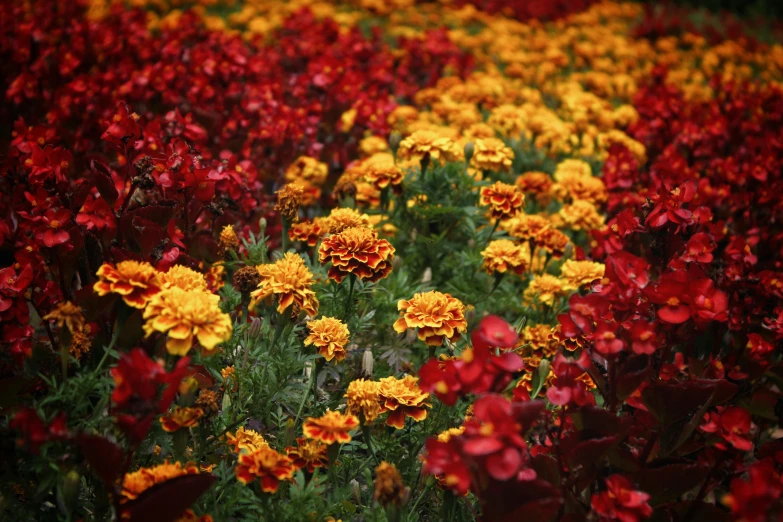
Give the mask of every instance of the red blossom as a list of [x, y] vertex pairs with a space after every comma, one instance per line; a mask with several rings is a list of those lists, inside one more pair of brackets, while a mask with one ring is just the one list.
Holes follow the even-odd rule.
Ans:
[[[742, 407], [727, 407], [716, 412], [705, 414], [704, 422], [699, 428], [704, 432], [717, 434], [725, 441], [735, 448], [741, 451], [750, 451], [753, 447], [753, 443], [750, 437], [751, 426], [752, 426], [750, 413]], [[729, 447], [723, 442], [719, 442], [714, 445], [721, 449], [726, 449]]]
[[606, 478], [605, 482], [607, 490], [592, 495], [591, 504], [593, 511], [597, 513], [601, 522], [605, 522], [617, 520], [621, 522], [634, 522], [651, 517], [653, 510], [648, 503], [650, 495], [642, 491], [635, 490], [630, 480], [621, 474], [615, 474]]
[[556, 356], [551, 367], [554, 378], [546, 393], [547, 398], [552, 404], [561, 406], [571, 404], [579, 406], [596, 403], [593, 395], [589, 392], [585, 383], [581, 379], [591, 365], [587, 352], [583, 350], [577, 359], [567, 358], [561, 353]]

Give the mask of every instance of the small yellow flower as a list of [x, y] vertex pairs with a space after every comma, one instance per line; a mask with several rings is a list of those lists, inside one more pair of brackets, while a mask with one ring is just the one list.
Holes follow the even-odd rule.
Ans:
[[440, 346], [445, 339], [454, 342], [467, 328], [467, 323], [464, 314], [466, 308], [464, 304], [450, 295], [435, 291], [416, 293], [412, 299], [399, 301], [397, 306], [402, 315], [393, 325], [395, 331], [401, 333], [410, 328], [418, 328], [417, 337], [430, 346]]
[[584, 261], [566, 260], [561, 267], [561, 278], [566, 284], [569, 289], [576, 289], [593, 281], [604, 277], [605, 265], [601, 263], [589, 261]]
[[278, 300], [277, 312], [282, 313], [291, 305], [295, 305], [312, 317], [317, 315], [319, 303], [314, 292], [310, 289], [314, 283], [313, 274], [307, 267], [299, 254], [288, 252], [277, 262], [256, 266], [262, 278], [259, 288], [250, 294], [255, 299], [261, 300], [276, 296]]
[[334, 208], [324, 222], [327, 232], [333, 234], [338, 234], [347, 229], [357, 227], [371, 228], [369, 216], [350, 208]]
[[359, 145], [359, 149], [363, 156], [370, 157], [379, 153], [384, 153], [389, 151], [389, 146], [386, 140], [377, 136], [369, 136], [363, 139], [362, 139]]
[[289, 166], [285, 173], [285, 179], [290, 182], [305, 181], [314, 185], [320, 185], [324, 183], [328, 175], [328, 168], [326, 164], [321, 162], [314, 158], [307, 156], [300, 156], [296, 161]]
[[190, 428], [198, 425], [198, 420], [205, 414], [201, 408], [196, 408], [175, 406], [171, 411], [166, 413], [159, 418], [163, 429], [167, 432], [175, 432], [182, 428]]
[[357, 416], [361, 419], [363, 417], [366, 422], [373, 422], [380, 415], [381, 411], [379, 392], [379, 386], [377, 382], [364, 379], [356, 379], [351, 382], [348, 387], [345, 396], [347, 400], [347, 412]]
[[135, 472], [127, 473], [123, 479], [121, 503], [138, 498], [144, 491], [155, 485], [180, 476], [199, 473], [198, 467], [193, 463], [187, 463], [184, 466], [178, 462], [172, 463], [165, 461], [164, 463], [156, 466], [146, 468], [142, 468]]
[[587, 201], [578, 200], [569, 205], [565, 205], [558, 213], [558, 218], [562, 220], [562, 225], [573, 230], [595, 230], [603, 227], [604, 223], [604, 218], [593, 204]]
[[564, 296], [567, 292], [563, 281], [556, 277], [549, 274], [535, 275], [523, 295], [524, 301], [528, 303], [538, 302], [551, 307], [557, 298]]
[[450, 138], [442, 136], [435, 132], [427, 130], [418, 130], [403, 140], [400, 144], [398, 151], [398, 158], [407, 160], [421, 161], [426, 155], [434, 162], [450, 161], [456, 161], [459, 157], [459, 152], [455, 144]]
[[346, 355], [346, 347], [349, 342], [349, 337], [350, 333], [347, 326], [343, 322], [338, 319], [330, 317], [324, 317], [307, 323], [308, 328], [310, 332], [304, 342], [305, 346], [315, 345], [319, 354], [323, 356], [328, 361], [335, 359], [339, 361], [343, 360]]
[[471, 159], [471, 165], [477, 169], [494, 171], [499, 172], [506, 172], [510, 170], [514, 156], [514, 152], [502, 140], [495, 138], [486, 138], [484, 139], [476, 139], [474, 145], [474, 153]]
[[192, 290], [208, 291], [207, 282], [203, 274], [182, 265], [174, 265], [167, 272], [159, 273], [159, 277], [161, 281], [163, 288], [177, 287], [187, 291]]
[[255, 431], [250, 429], [246, 429], [240, 426], [234, 434], [227, 432], [226, 435], [226, 442], [232, 449], [233, 453], [239, 453], [243, 451], [249, 452], [253, 452], [263, 447], [269, 447], [269, 445], [262, 435]]
[[437, 440], [441, 442], [448, 442], [452, 438], [463, 434], [465, 430], [464, 426], [459, 426], [461, 427], [450, 428], [442, 432], [437, 435]]
[[403, 505], [408, 497], [410, 491], [406, 487], [398, 470], [393, 464], [383, 461], [375, 468], [376, 477], [374, 483], [374, 487], [373, 498], [382, 506], [393, 505], [398, 507]]
[[222, 257], [230, 251], [233, 251], [237, 249], [239, 245], [239, 240], [232, 225], [227, 225], [222, 228], [218, 242], [218, 251], [220, 256]]
[[484, 259], [483, 266], [484, 270], [490, 274], [495, 273], [503, 274], [509, 270], [519, 275], [527, 270], [530, 258], [530, 250], [528, 244], [519, 245], [508, 239], [493, 240], [488, 244], [485, 250], [480, 253]]
[[514, 238], [525, 241], [535, 238], [541, 231], [551, 226], [550, 220], [543, 216], [520, 213], [513, 217], [502, 222], [500, 227]]

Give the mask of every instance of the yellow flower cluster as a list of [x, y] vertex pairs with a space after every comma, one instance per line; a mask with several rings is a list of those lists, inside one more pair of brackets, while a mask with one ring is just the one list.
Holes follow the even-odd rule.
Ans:
[[347, 402], [347, 411], [370, 423], [383, 413], [390, 413], [385, 421], [387, 425], [400, 429], [404, 428], [405, 418], [409, 417], [418, 422], [426, 419], [427, 413], [429, 394], [421, 390], [418, 385], [418, 378], [408, 375], [400, 379], [393, 376], [383, 378], [379, 381], [371, 381], [364, 379], [353, 380], [349, 385], [345, 395]]

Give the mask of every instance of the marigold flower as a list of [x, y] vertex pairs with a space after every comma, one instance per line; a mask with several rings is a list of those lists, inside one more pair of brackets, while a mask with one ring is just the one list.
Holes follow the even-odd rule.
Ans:
[[556, 216], [562, 221], [562, 225], [573, 230], [595, 230], [603, 227], [604, 223], [604, 218], [593, 204], [587, 201], [577, 200], [572, 204], [563, 206]]
[[524, 195], [514, 186], [499, 181], [490, 186], [481, 188], [480, 195], [480, 205], [489, 207], [492, 218], [498, 220], [507, 219], [517, 214], [522, 210], [525, 200]]
[[240, 454], [235, 471], [236, 478], [245, 485], [260, 478], [260, 487], [262, 492], [275, 493], [279, 486], [279, 481], [291, 479], [295, 471], [292, 460], [267, 446], [258, 448], [254, 451]]
[[314, 158], [307, 156], [301, 156], [288, 167], [285, 173], [285, 179], [290, 182], [300, 181], [303, 180], [315, 185], [322, 185], [328, 176], [328, 168], [326, 164], [321, 162]]
[[559, 199], [568, 199], [574, 201], [584, 201], [596, 204], [604, 203], [609, 196], [603, 181], [599, 178], [584, 175], [569, 171], [560, 176], [557, 183], [551, 186], [550, 193]]
[[142, 468], [134, 472], [126, 474], [123, 479], [122, 494], [122, 502], [138, 498], [144, 491], [155, 485], [180, 476], [192, 474], [199, 474], [198, 466], [193, 463], [187, 463], [184, 466], [178, 462], [170, 463], [166, 460], [164, 463], [156, 466], [146, 468]]
[[409, 493], [396, 466], [383, 460], [375, 469], [376, 477], [374, 483], [374, 487], [373, 498], [382, 506], [393, 505], [398, 507], [403, 505], [406, 501]]
[[533, 277], [523, 295], [524, 302], [531, 303], [536, 301], [551, 307], [556, 299], [567, 294], [563, 281], [556, 277], [549, 274], [541, 274]]
[[314, 472], [315, 468], [324, 467], [328, 465], [327, 446], [316, 440], [310, 440], [303, 438], [296, 438], [297, 446], [290, 446], [286, 448], [287, 455], [292, 462], [295, 469], [305, 469], [310, 473]]
[[345, 443], [350, 442], [351, 438], [350, 431], [359, 426], [359, 420], [355, 415], [349, 414], [343, 414], [337, 411], [328, 410], [325, 414], [319, 418], [308, 417], [303, 424], [303, 432], [306, 437], [320, 441], [327, 445], [335, 443]]
[[218, 262], [211, 265], [205, 276], [207, 282], [207, 286], [210, 292], [217, 293], [225, 284], [224, 280], [225, 276], [225, 268], [221, 262]]
[[359, 146], [360, 152], [366, 157], [370, 157], [379, 153], [389, 152], [389, 147], [388, 143], [384, 138], [377, 136], [368, 136], [360, 141]]
[[398, 379], [392, 376], [384, 378], [379, 381], [378, 390], [382, 412], [390, 412], [386, 421], [387, 425], [400, 429], [404, 428], [405, 416], [409, 417], [419, 422], [427, 418], [427, 410], [431, 405], [427, 402], [429, 394], [421, 390], [418, 384], [418, 378], [406, 374], [404, 378]]
[[474, 143], [474, 152], [470, 163], [474, 168], [499, 172], [506, 172], [510, 170], [514, 156], [514, 151], [501, 140], [496, 138], [485, 138], [483, 139], [476, 139]]
[[591, 282], [604, 277], [605, 268], [605, 264], [589, 261], [566, 260], [562, 265], [560, 279], [564, 281], [568, 289], [576, 289]]
[[185, 355], [191, 348], [195, 338], [207, 352], [213, 351], [217, 345], [229, 339], [232, 332], [232, 322], [229, 315], [222, 312], [219, 307], [219, 296], [203, 291], [186, 291], [178, 287], [172, 287], [161, 291], [152, 297], [143, 314], [145, 321], [143, 328], [147, 337], [156, 331], [168, 335], [166, 346], [168, 352], [174, 355]]
[[378, 154], [366, 160], [364, 168], [365, 179], [377, 190], [382, 190], [389, 187], [397, 188], [402, 182], [404, 177], [402, 170], [394, 163], [394, 157], [390, 154]]
[[495, 273], [503, 274], [510, 270], [519, 275], [527, 270], [530, 257], [530, 251], [527, 244], [519, 245], [508, 239], [492, 240], [481, 253], [484, 259], [483, 264], [484, 270], [490, 274]]
[[542, 203], [546, 202], [545, 196], [547, 195], [553, 183], [552, 179], [548, 173], [535, 171], [525, 173], [517, 177], [515, 184], [523, 193], [532, 193], [537, 200]]
[[201, 389], [197, 398], [195, 406], [202, 409], [206, 417], [212, 417], [219, 412], [218, 394], [212, 390], [206, 389]]
[[84, 331], [77, 331], [72, 334], [71, 345], [70, 343], [69, 352], [76, 360], [80, 360], [82, 356], [89, 352], [91, 348], [92, 339], [85, 334]]
[[80, 331], [84, 328], [85, 323], [85, 319], [80, 307], [69, 301], [62, 301], [56, 305], [54, 309], [48, 314], [43, 317], [44, 320], [54, 320], [61, 329], [65, 325], [72, 334]]
[[348, 387], [345, 396], [347, 400], [347, 412], [354, 415], [367, 422], [372, 422], [381, 414], [381, 408], [379, 392], [379, 384], [374, 381], [363, 379], [356, 379], [351, 382]]
[[432, 160], [439, 162], [446, 161], [457, 161], [459, 157], [459, 152], [457, 146], [450, 138], [442, 136], [436, 132], [428, 130], [418, 130], [401, 141], [398, 151], [398, 158], [407, 160], [421, 161], [426, 155]]
[[222, 257], [226, 255], [229, 251], [233, 251], [237, 249], [239, 245], [239, 240], [232, 225], [226, 225], [221, 230], [218, 242], [218, 254]]
[[302, 205], [304, 194], [304, 187], [297, 183], [288, 183], [276, 192], [277, 198], [277, 203], [275, 204], [274, 211], [279, 213], [290, 221], [297, 221], [299, 209]]
[[234, 453], [239, 453], [243, 451], [252, 452], [264, 447], [268, 447], [269, 445], [262, 435], [255, 431], [250, 429], [246, 429], [240, 426], [234, 434], [227, 432], [225, 437], [227, 445], [231, 446]]
[[182, 265], [173, 265], [167, 272], [159, 273], [159, 277], [162, 288], [166, 288], [177, 287], [187, 291], [193, 290], [208, 291], [207, 281], [204, 275], [192, 269]]
[[314, 247], [321, 238], [328, 232], [326, 222], [327, 218], [316, 218], [311, 221], [302, 221], [292, 224], [288, 231], [290, 240], [306, 242], [309, 247]]
[[212, 516], [207, 514], [205, 515], [199, 516], [191, 509], [186, 509], [185, 512], [174, 522], [215, 522]]
[[401, 333], [410, 328], [418, 328], [417, 337], [430, 346], [440, 346], [445, 338], [452, 342], [458, 339], [467, 329], [467, 323], [464, 314], [466, 308], [464, 304], [450, 295], [435, 291], [431, 291], [423, 293], [416, 293], [412, 299], [399, 301], [397, 306], [402, 315], [393, 325], [396, 332]]
[[368, 214], [363, 214], [351, 208], [334, 208], [324, 222], [327, 232], [333, 234], [338, 234], [349, 228], [360, 227], [367, 228], [371, 228], [370, 220]]
[[308, 321], [307, 326], [310, 332], [304, 341], [305, 346], [315, 345], [319, 354], [323, 356], [327, 361], [331, 361], [336, 358], [338, 362], [343, 360], [346, 355], [346, 347], [349, 343], [349, 337], [350, 333], [347, 326], [343, 322], [338, 319], [330, 317], [323, 317], [320, 319]]
[[164, 430], [168, 432], [175, 432], [182, 428], [190, 428], [198, 425], [198, 420], [204, 415], [204, 411], [200, 408], [184, 407], [175, 406], [171, 411], [163, 415], [159, 419]]
[[438, 441], [443, 442], [447, 442], [453, 438], [463, 434], [465, 430], [464, 425], [459, 427], [449, 428], [440, 433], [436, 437]]
[[144, 308], [152, 296], [160, 291], [161, 285], [158, 273], [149, 263], [129, 260], [120, 262], [116, 266], [106, 263], [101, 266], [97, 273], [99, 280], [93, 287], [98, 296], [103, 296], [113, 293], [120, 294], [127, 305], [136, 308]]
[[568, 236], [559, 230], [552, 228], [545, 228], [537, 233], [534, 239], [535, 244], [536, 244], [549, 252], [555, 257], [562, 257], [569, 242]]
[[340, 283], [345, 276], [352, 274], [364, 280], [375, 282], [386, 277], [392, 269], [391, 261], [394, 257], [395, 249], [386, 239], [379, 239], [375, 231], [367, 228], [356, 227], [347, 229], [340, 233], [326, 237], [322, 242], [319, 251], [319, 260], [322, 264], [331, 263], [328, 273], [329, 277]]
[[526, 241], [534, 238], [543, 230], [551, 226], [550, 220], [543, 216], [520, 213], [515, 216], [502, 222], [500, 227], [510, 235], [515, 238]]
[[262, 300], [274, 296], [278, 297], [277, 311], [282, 314], [289, 306], [294, 305], [305, 311], [309, 315], [313, 316], [317, 315], [319, 303], [311, 287], [314, 283], [312, 272], [308, 269], [301, 256], [295, 253], [289, 252], [276, 262], [257, 266], [262, 279], [257, 290], [253, 291], [250, 295], [255, 299]]

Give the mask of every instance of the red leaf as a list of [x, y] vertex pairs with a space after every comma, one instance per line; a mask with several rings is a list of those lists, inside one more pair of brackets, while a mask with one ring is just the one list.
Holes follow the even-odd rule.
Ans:
[[113, 206], [118, 197], [118, 193], [115, 184], [111, 177], [109, 170], [101, 161], [91, 160], [90, 165], [93, 175], [93, 179], [94, 183], [104, 200], [108, 202], [110, 206]]
[[183, 513], [188, 508], [212, 485], [216, 478], [210, 474], [192, 474], [177, 477], [156, 485], [146, 490], [136, 499], [124, 504], [123, 520], [133, 522], [172, 522], [178, 519]]
[[81, 450], [93, 470], [109, 489], [123, 472], [125, 458], [124, 453], [121, 448], [114, 443], [103, 437], [95, 435], [89, 435], [83, 434], [78, 437], [78, 442]]

